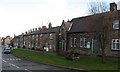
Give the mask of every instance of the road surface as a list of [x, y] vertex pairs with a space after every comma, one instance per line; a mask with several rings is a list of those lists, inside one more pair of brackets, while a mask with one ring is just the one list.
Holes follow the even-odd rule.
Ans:
[[29, 61], [22, 59], [16, 57], [11, 54], [6, 54], [2, 53], [2, 59], [1, 57], [2, 63], [2, 72], [81, 72], [79, 71], [74, 70], [70, 69], [67, 69], [59, 67], [57, 67], [49, 65], [37, 63]]

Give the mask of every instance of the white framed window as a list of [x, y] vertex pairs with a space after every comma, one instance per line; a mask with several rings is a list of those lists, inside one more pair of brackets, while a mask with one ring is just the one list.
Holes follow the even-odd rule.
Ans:
[[83, 47], [83, 39], [84, 38], [80, 37], [80, 47]]
[[36, 35], [36, 38], [38, 38], [38, 35]]
[[51, 32], [49, 36], [50, 36], [50, 39], [53, 39], [53, 34]]
[[32, 35], [32, 39], [34, 39], [34, 35]]
[[32, 39], [31, 38], [31, 36], [28, 36], [28, 40]]
[[119, 24], [119, 20], [115, 20], [114, 22], [113, 20], [113, 29], [120, 29], [119, 26], [120, 28]]
[[76, 47], [76, 37], [74, 37], [74, 47]]
[[52, 49], [52, 45], [49, 45], [49, 49]]
[[44, 34], [40, 34], [40, 39], [42, 39], [43, 35]]
[[37, 48], [37, 42], [35, 43], [36, 45]]
[[90, 42], [87, 42], [87, 48], [90, 48]]
[[73, 38], [71, 36], [70, 41], [70, 47], [73, 47]]
[[38, 35], [36, 35], [36, 42], [38, 39]]
[[32, 47], [34, 47], [34, 44], [32, 42]]
[[25, 40], [26, 39], [24, 35], [23, 40]]
[[63, 47], [61, 47], [64, 52], [64, 40], [62, 40], [62, 44], [60, 45]]
[[24, 40], [24, 45], [26, 45], [26, 42]]
[[30, 46], [30, 41], [28, 44], [29, 48]]
[[120, 50], [120, 39], [112, 39], [112, 50]]

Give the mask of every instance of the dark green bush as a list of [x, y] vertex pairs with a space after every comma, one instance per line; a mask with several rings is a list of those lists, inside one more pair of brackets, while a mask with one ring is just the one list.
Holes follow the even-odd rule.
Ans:
[[75, 53], [74, 51], [71, 51], [67, 53], [65, 57], [66, 57], [66, 59], [70, 60], [74, 60], [79, 59], [79, 53]]

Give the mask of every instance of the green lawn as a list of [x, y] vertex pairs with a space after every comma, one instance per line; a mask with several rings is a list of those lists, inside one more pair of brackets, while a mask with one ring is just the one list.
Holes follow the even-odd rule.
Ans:
[[96, 57], [80, 56], [80, 59], [71, 61], [72, 60], [68, 60], [63, 57], [54, 55], [52, 54], [46, 54], [30, 51], [18, 49], [15, 50], [12, 51], [12, 52], [15, 56], [24, 58], [25, 56], [25, 59], [37, 61], [37, 62], [50, 64], [60, 66], [71, 67], [80, 69], [91, 70], [117, 70], [118, 68], [118, 60], [108, 59], [106, 59], [104, 65], [101, 61], [101, 58]]

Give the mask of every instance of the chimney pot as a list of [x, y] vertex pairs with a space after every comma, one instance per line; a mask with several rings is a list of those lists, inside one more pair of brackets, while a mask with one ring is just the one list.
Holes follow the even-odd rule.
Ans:
[[34, 27], [33, 30], [34, 32]]
[[110, 11], [117, 11], [117, 5], [114, 1], [113, 3], [110, 3]]
[[27, 32], [24, 33], [27, 34]]
[[35, 31], [37, 31], [37, 28], [35, 28]]

